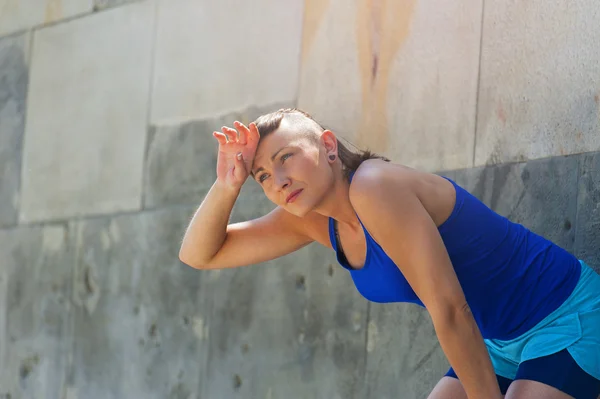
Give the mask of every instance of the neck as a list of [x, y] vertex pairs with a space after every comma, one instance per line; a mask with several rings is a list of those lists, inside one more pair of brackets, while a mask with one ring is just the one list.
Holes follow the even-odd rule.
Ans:
[[353, 229], [360, 229], [361, 226], [357, 216], [349, 198], [349, 192], [350, 184], [343, 174], [341, 168], [337, 168], [335, 176], [333, 188], [323, 200], [320, 206], [315, 210], [320, 214], [335, 219], [338, 223], [347, 225]]

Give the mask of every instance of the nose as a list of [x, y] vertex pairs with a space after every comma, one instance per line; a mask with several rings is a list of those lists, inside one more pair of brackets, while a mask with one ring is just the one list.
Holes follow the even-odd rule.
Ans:
[[289, 178], [285, 175], [280, 173], [275, 176], [276, 184], [278, 188], [280, 191], [284, 190], [290, 186], [291, 182]]

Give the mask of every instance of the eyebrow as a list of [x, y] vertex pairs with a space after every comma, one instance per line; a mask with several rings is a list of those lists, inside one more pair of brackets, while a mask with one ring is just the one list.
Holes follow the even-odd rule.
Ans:
[[[288, 145], [282, 147], [274, 153], [271, 157], [271, 161], [273, 161], [278, 154], [283, 150], [288, 147], [290, 146]], [[254, 178], [258, 172], [265, 170], [264, 169], [262, 166], [258, 168], [253, 172], [251, 172]]]

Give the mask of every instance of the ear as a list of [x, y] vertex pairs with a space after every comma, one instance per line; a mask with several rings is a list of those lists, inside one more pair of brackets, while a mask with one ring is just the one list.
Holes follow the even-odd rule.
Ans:
[[324, 130], [321, 135], [321, 140], [325, 148], [326, 155], [330, 161], [332, 161], [329, 157], [333, 154], [337, 159], [338, 151], [337, 138], [333, 132], [329, 130]]

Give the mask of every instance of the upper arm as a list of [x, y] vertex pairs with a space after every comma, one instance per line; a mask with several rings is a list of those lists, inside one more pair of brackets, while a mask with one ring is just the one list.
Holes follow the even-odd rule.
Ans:
[[419, 199], [410, 176], [396, 170], [380, 169], [372, 167], [367, 167], [356, 172], [350, 191], [350, 199], [363, 224], [399, 268], [411, 286], [433, 317], [447, 315], [449, 311], [461, 309], [466, 305], [465, 297], [440, 234], [434, 221]]
[[208, 264], [203, 265], [202, 269], [228, 268], [249, 265], [274, 259], [290, 253], [305, 246], [314, 241], [309, 235], [306, 226], [307, 221], [278, 207], [265, 215], [258, 218], [228, 225], [225, 239], [221, 247]]

